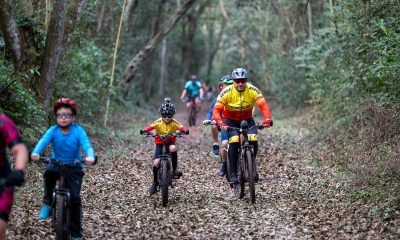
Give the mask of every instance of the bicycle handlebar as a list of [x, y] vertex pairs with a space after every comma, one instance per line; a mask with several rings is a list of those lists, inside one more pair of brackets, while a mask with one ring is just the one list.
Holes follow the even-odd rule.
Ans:
[[149, 132], [144, 130], [140, 130], [140, 134], [143, 135], [145, 135], [149, 137], [156, 137], [165, 138], [163, 139], [170, 137], [184, 137], [181, 135], [187, 135], [189, 134], [189, 130], [185, 130], [178, 133], [166, 134], [161, 134], [159, 135], [152, 132]]
[[[54, 158], [45, 157], [41, 157], [40, 156], [39, 161], [49, 164], [47, 163], [52, 163], [59, 166], [79, 166], [80, 164], [84, 164], [87, 162], [84, 160], [80, 160], [76, 159], [71, 163], [65, 163], [59, 160]], [[99, 157], [95, 156], [95, 160], [93, 164], [91, 165], [93, 165], [97, 164], [98, 158]]]
[[258, 123], [258, 124], [249, 128], [245, 128], [239, 127], [240, 128], [228, 126], [227, 128], [227, 132], [237, 131], [242, 132], [247, 131], [247, 132], [252, 129], [255, 128], [260, 129], [260, 130], [265, 128], [265, 126], [263, 126]]
[[[264, 126], [259, 123], [256, 124], [256, 125], [249, 128], [243, 127], [238, 127], [240, 128], [235, 127], [227, 126], [227, 132], [237, 131], [241, 132], [245, 130], [249, 131], [250, 130], [254, 128], [261, 129], [259, 130], [266, 128], [266, 126]], [[218, 123], [213, 122], [213, 120], [203, 121], [203, 125], [207, 126], [212, 125], [217, 125], [218, 127], [222, 127], [217, 124]]]

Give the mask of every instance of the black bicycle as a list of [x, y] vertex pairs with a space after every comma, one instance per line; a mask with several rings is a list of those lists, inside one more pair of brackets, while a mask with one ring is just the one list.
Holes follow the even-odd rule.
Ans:
[[250, 145], [248, 141], [248, 133], [252, 128], [263, 129], [265, 126], [257, 125], [249, 128], [247, 121], [243, 120], [240, 124], [240, 128], [232, 127], [228, 127], [227, 131], [239, 131], [239, 139], [240, 145], [238, 153], [238, 167], [237, 171], [238, 175], [238, 182], [232, 183], [231, 181], [231, 187], [233, 188], [235, 196], [240, 199], [244, 197], [245, 183], [248, 183], [250, 198], [251, 203], [255, 203], [256, 196], [255, 195], [256, 167], [256, 163], [254, 155], [254, 146]]
[[[52, 226], [56, 234], [56, 240], [66, 240], [71, 238], [69, 229], [71, 221], [71, 206], [70, 191], [65, 182], [65, 172], [68, 171], [68, 168], [75, 167], [79, 167], [84, 161], [80, 160], [76, 160], [71, 163], [64, 163], [61, 161], [53, 158], [41, 157], [39, 160], [47, 164], [51, 163], [59, 167], [59, 175], [58, 184], [53, 191], [53, 200], [51, 204], [52, 212]], [[93, 165], [97, 163], [97, 157], [96, 157]]]
[[152, 138], [158, 137], [162, 140], [163, 144], [162, 153], [159, 157], [160, 163], [158, 170], [158, 179], [159, 187], [161, 190], [161, 199], [163, 207], [167, 206], [168, 202], [168, 197], [169, 187], [174, 188], [173, 181], [174, 177], [173, 176], [172, 169], [171, 156], [167, 152], [167, 145], [166, 140], [172, 137], [183, 137], [182, 134], [188, 135], [189, 131], [181, 132], [182, 133], [164, 134], [158, 135], [152, 132], [148, 132], [143, 130], [139, 130], [141, 135], [146, 135], [146, 137], [154, 137]]

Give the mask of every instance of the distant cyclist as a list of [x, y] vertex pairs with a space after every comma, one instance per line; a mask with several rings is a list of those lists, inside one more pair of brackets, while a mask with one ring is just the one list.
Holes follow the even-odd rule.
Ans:
[[[221, 130], [220, 134], [221, 142], [221, 149], [222, 147], [221, 155], [222, 165], [220, 170], [218, 174], [222, 177], [226, 174], [226, 169], [227, 153], [225, 149], [227, 149], [228, 141], [228, 136], [226, 132]], [[219, 155], [220, 151], [218, 136], [218, 128], [216, 125], [212, 125], [211, 131], [212, 133], [212, 137], [214, 142], [212, 148], [213, 152], [215, 155]], [[225, 75], [221, 77], [217, 86], [218, 91], [220, 92], [226, 87], [232, 84], [233, 82], [231, 75]], [[215, 98], [212, 102], [206, 116], [206, 119], [202, 122], [205, 123], [210, 122], [214, 123], [216, 122], [211, 120], [213, 120], [212, 116], [213, 110], [217, 100], [217, 98]]]
[[[28, 152], [26, 147], [23, 143], [18, 129], [12, 120], [4, 114], [0, 113], [0, 178], [5, 179], [5, 185], [0, 191], [0, 239], [6, 239], [6, 230], [10, 212], [13, 204], [14, 194], [14, 186], [21, 186], [25, 180], [25, 170], [28, 160]], [[6, 153], [6, 146], [8, 146], [11, 154], [15, 157], [15, 166], [13, 171], [11, 168]]]
[[204, 95], [204, 91], [201, 83], [198, 79], [196, 75], [191, 75], [191, 79], [185, 83], [185, 85], [181, 95], [181, 99], [186, 101], [186, 105], [189, 110], [192, 105], [193, 100], [195, 103], [197, 112], [199, 112], [201, 107], [201, 99], [202, 101]]
[[[270, 110], [265, 99], [259, 90], [252, 85], [247, 83], [248, 74], [244, 68], [235, 68], [231, 75], [234, 81], [232, 85], [225, 88], [219, 95], [213, 111], [213, 117], [222, 130], [226, 131], [229, 126], [239, 128], [241, 120], [246, 120], [250, 127], [255, 126], [255, 122], [252, 115], [252, 111], [255, 104], [259, 107], [264, 118], [262, 125], [265, 126], [272, 126], [272, 120]], [[240, 145], [239, 140], [239, 131], [228, 132], [229, 142], [229, 149], [228, 153], [231, 173], [230, 179], [232, 183], [238, 181], [237, 171], [238, 151]], [[250, 144], [254, 146], [254, 156], [257, 156], [258, 144], [257, 128], [252, 128], [249, 132], [248, 136]], [[256, 173], [255, 180], [258, 181], [258, 173]]]

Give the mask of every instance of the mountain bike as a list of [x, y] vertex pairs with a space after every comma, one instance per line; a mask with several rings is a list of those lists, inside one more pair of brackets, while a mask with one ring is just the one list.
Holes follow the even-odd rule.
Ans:
[[[80, 160], [76, 160], [71, 163], [64, 163], [61, 161], [53, 158], [41, 157], [39, 160], [47, 164], [51, 163], [59, 167], [59, 175], [58, 184], [53, 191], [53, 200], [51, 204], [52, 212], [52, 226], [56, 234], [56, 240], [64, 240], [71, 239], [69, 227], [71, 222], [71, 207], [70, 190], [66, 185], [65, 178], [65, 174], [68, 169], [74, 167], [79, 167], [84, 161]], [[97, 157], [96, 157], [93, 165], [97, 163]]]
[[168, 203], [169, 187], [174, 188], [173, 182], [174, 176], [173, 178], [171, 157], [167, 150], [167, 140], [172, 137], [183, 137], [182, 134], [188, 134], [188, 131], [178, 133], [168, 134], [161, 134], [159, 135], [152, 132], [147, 132], [143, 130], [140, 130], [140, 134], [145, 136], [154, 138], [159, 137], [162, 141], [163, 146], [161, 155], [159, 155], [160, 163], [158, 170], [158, 179], [159, 187], [161, 190], [161, 197], [162, 207], [166, 207]]
[[[226, 153], [226, 171], [225, 176], [227, 181], [230, 182], [230, 168], [228, 152], [229, 148], [229, 144], [225, 147], [227, 148], [220, 148], [219, 159], [220, 159], [220, 163], [223, 164], [224, 160], [223, 162], [222, 155], [222, 151], [225, 151]], [[214, 125], [218, 127], [218, 131], [220, 131], [219, 127], [217, 125], [214, 121], [210, 120], [209, 120], [205, 122], [203, 122], [204, 127], [205, 126], [212, 126]], [[213, 156], [213, 153], [212, 154]]]
[[265, 126], [257, 125], [249, 128], [247, 121], [243, 120], [240, 124], [240, 128], [232, 127], [228, 127], [227, 130], [228, 132], [232, 131], [236, 131], [240, 132], [239, 137], [240, 146], [238, 152], [239, 157], [238, 158], [237, 170], [238, 174], [238, 182], [234, 183], [231, 183], [231, 187], [233, 188], [235, 196], [240, 199], [244, 197], [245, 183], [248, 183], [250, 199], [251, 203], [255, 203], [256, 196], [255, 195], [255, 189], [256, 163], [254, 155], [254, 146], [250, 145], [248, 141], [248, 133], [252, 128], [263, 129]]

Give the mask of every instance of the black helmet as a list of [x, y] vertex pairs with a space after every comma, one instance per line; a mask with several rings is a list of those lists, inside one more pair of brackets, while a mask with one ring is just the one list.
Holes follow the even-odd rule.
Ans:
[[171, 103], [171, 98], [167, 97], [166, 99], [165, 97], [164, 103], [161, 104], [158, 111], [164, 119], [165, 118], [172, 118], [174, 115], [176, 111], [175, 105]]

